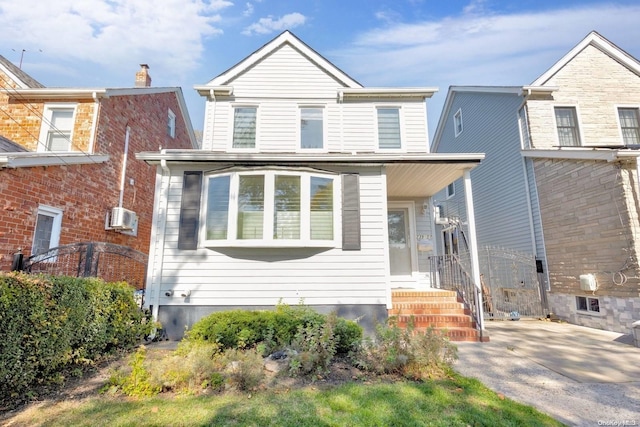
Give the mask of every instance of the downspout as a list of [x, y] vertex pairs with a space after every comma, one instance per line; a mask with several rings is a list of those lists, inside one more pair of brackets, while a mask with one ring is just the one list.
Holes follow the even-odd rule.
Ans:
[[130, 127], [127, 125], [126, 129], [124, 151], [123, 156], [121, 176], [119, 198], [118, 207], [122, 207], [123, 205], [124, 190], [126, 175], [126, 170], [128, 158], [128, 154], [130, 134]]
[[471, 258], [472, 274], [476, 289], [478, 319], [481, 336], [483, 336], [484, 326], [484, 315], [482, 307], [482, 294], [478, 250], [475, 219], [470, 171], [469, 169], [464, 169], [464, 181], [465, 199], [469, 231], [469, 241], [468, 241]]

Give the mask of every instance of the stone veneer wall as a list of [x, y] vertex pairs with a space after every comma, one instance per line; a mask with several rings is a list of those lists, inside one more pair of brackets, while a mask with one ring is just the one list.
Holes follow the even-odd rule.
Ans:
[[[551, 293], [548, 296], [551, 312], [555, 314], [560, 318], [573, 324], [628, 334], [632, 334], [631, 324], [635, 321], [640, 319], [640, 298], [619, 298], [607, 296], [600, 296], [600, 314], [589, 314], [576, 311], [576, 295], [559, 294]], [[593, 296], [588, 294], [581, 294], [581, 296]]]

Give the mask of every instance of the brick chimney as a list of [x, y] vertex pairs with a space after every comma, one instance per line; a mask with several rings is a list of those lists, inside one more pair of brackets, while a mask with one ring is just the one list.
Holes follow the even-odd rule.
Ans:
[[150, 67], [146, 64], [140, 64], [141, 68], [136, 74], [135, 79], [135, 87], [151, 87], [151, 78], [148, 71]]

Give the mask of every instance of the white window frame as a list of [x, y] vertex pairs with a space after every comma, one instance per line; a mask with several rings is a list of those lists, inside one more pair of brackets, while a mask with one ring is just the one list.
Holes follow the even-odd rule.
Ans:
[[[297, 152], [310, 153], [324, 153], [328, 152], [327, 145], [327, 135], [328, 131], [327, 122], [327, 109], [326, 105], [312, 104], [300, 104], [298, 106], [296, 128]], [[301, 130], [302, 110], [306, 109], [322, 109], [322, 121], [323, 135], [322, 148], [302, 148], [302, 134]]]
[[[284, 247], [317, 247], [332, 248], [341, 246], [340, 237], [342, 233], [340, 225], [341, 221], [341, 182], [340, 175], [310, 170], [287, 170], [272, 168], [264, 168], [252, 170], [242, 170], [205, 174], [205, 178], [200, 216], [201, 223], [199, 241], [203, 242], [203, 247], [252, 247], [261, 248]], [[273, 221], [275, 209], [274, 203], [275, 175], [299, 176], [301, 181], [300, 220], [300, 239], [274, 239], [273, 234]], [[263, 224], [263, 239], [237, 239], [238, 197], [239, 182], [242, 175], [265, 175], [264, 190], [265, 194]], [[310, 235], [310, 178], [314, 177], [329, 178], [333, 180], [333, 240], [311, 240]], [[208, 240], [206, 235], [209, 179], [222, 176], [230, 176], [229, 205], [227, 228], [227, 239]]]
[[[51, 238], [49, 244], [49, 249], [59, 246], [63, 213], [61, 209], [45, 205], [40, 205], [36, 212], [36, 219], [34, 226], [31, 249], [31, 255], [35, 255], [34, 251], [35, 249], [35, 242], [37, 226], [37, 220], [39, 215], [53, 217], [53, 222], [51, 232]], [[56, 260], [53, 257], [51, 261]]]
[[448, 184], [445, 191], [446, 191], [446, 198], [449, 199], [455, 196], [455, 181], [449, 184]]
[[38, 152], [51, 152], [47, 149], [48, 141], [48, 136], [49, 132], [52, 128], [53, 112], [56, 110], [73, 110], [72, 121], [72, 125], [70, 131], [68, 150], [56, 152], [61, 152], [72, 151], [73, 147], [74, 130], [75, 126], [77, 111], [77, 103], [45, 103], [42, 118], [38, 142], [37, 149]]
[[[580, 118], [581, 117], [579, 109], [577, 105], [562, 104], [564, 105], [553, 105], [553, 114], [554, 126], [556, 142], [558, 147], [581, 147], [585, 146], [582, 130], [583, 127]], [[558, 125], [556, 115], [556, 108], [572, 108], [575, 113], [577, 131], [578, 145], [574, 146], [564, 146], [560, 144], [560, 137], [558, 131]]]
[[169, 108], [168, 110], [167, 123], [167, 131], [168, 135], [172, 138], [175, 138], [176, 134], [176, 116], [174, 112]]
[[[260, 113], [260, 109], [257, 104], [249, 103], [239, 103], [230, 105], [229, 120], [230, 125], [228, 143], [228, 151], [233, 152], [242, 152], [255, 153], [259, 151], [259, 133]], [[239, 108], [252, 108], [256, 110], [255, 121], [255, 132], [254, 147], [250, 147], [246, 148], [242, 147], [234, 147], [235, 115], [235, 111]]]
[[[588, 315], [593, 316], [604, 316], [605, 314], [603, 310], [602, 303], [599, 297], [591, 295], [592, 296], [586, 295], [575, 295], [575, 301], [576, 313]], [[579, 309], [578, 298], [585, 298], [587, 305], [587, 310]], [[598, 302], [599, 311], [590, 310], [591, 305], [589, 300], [597, 300]]]
[[[401, 106], [395, 105], [375, 105], [375, 117], [376, 141], [377, 145], [375, 151], [378, 152], [390, 153], [399, 152], [404, 152], [406, 151], [405, 147], [404, 120], [403, 114]], [[399, 148], [387, 149], [380, 148], [379, 134], [378, 111], [380, 109], [394, 109], [398, 110], [399, 130], [400, 146]]]
[[[622, 130], [622, 126], [620, 121], [619, 110], [622, 109], [632, 109], [636, 110], [638, 120], [640, 126], [640, 106], [636, 105], [615, 105], [615, 115], [617, 122], [621, 144], [626, 146], [627, 145], [624, 140], [624, 136]], [[640, 140], [638, 143], [640, 144]]]
[[453, 118], [454, 131], [455, 137], [458, 137], [463, 131], [464, 130], [463, 125], [462, 113], [461, 108], [459, 108], [454, 115]]

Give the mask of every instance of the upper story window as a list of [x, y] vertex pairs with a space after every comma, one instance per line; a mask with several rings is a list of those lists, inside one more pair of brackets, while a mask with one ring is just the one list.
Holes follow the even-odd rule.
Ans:
[[377, 111], [378, 133], [379, 147], [381, 149], [401, 149], [401, 144], [400, 119], [399, 114], [399, 108], [378, 108]]
[[63, 212], [59, 209], [47, 206], [40, 206], [37, 212], [36, 223], [32, 245], [31, 254], [34, 255], [41, 253], [58, 246], [61, 230], [62, 214]]
[[306, 172], [263, 170], [211, 175], [206, 179], [206, 193], [205, 246], [319, 246], [335, 246], [336, 234], [335, 226], [337, 193], [336, 176]]
[[640, 144], [640, 131], [639, 108], [618, 108], [618, 112], [620, 127], [624, 145], [636, 145]]
[[234, 110], [233, 139], [232, 148], [248, 149], [252, 149], [256, 147], [256, 129], [257, 107], [235, 107]]
[[168, 109], [167, 126], [167, 133], [171, 138], [175, 138], [176, 134], [176, 116], [174, 112], [170, 109]]
[[455, 194], [455, 183], [450, 183], [446, 188], [446, 197], [449, 198], [454, 196]]
[[324, 149], [324, 109], [317, 107], [305, 107], [300, 109], [300, 147], [303, 149]]
[[580, 146], [580, 140], [576, 109], [575, 107], [555, 107], [555, 113], [559, 144], [561, 146]]
[[37, 151], [70, 151], [74, 122], [75, 104], [49, 104], [45, 106], [40, 134], [40, 143]]
[[455, 137], [456, 137], [462, 133], [463, 131], [462, 112], [460, 108], [454, 115], [454, 127]]

